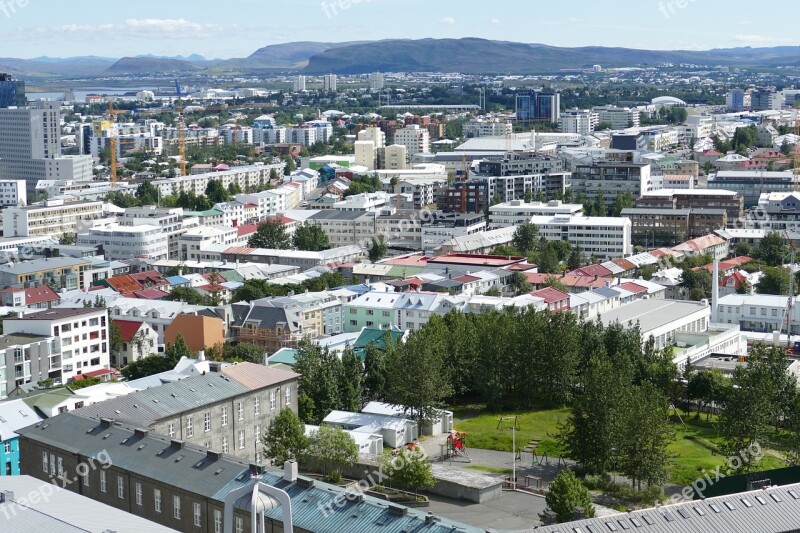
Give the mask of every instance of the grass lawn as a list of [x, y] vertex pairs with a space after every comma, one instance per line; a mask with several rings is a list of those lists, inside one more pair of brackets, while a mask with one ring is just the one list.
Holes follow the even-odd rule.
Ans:
[[454, 410], [455, 430], [467, 432], [467, 447], [511, 452], [512, 448], [512, 440], [511, 421], [505, 421], [503, 426], [510, 429], [497, 429], [499, 416], [520, 415], [520, 428], [516, 433], [517, 448], [523, 448], [530, 440], [540, 440], [537, 450], [538, 454], [546, 454], [552, 458], [560, 455], [560, 448], [555, 438], [558, 431], [558, 424], [564, 421], [570, 412], [568, 408], [515, 413], [494, 414], [488, 413], [478, 413], [468, 410]]
[[471, 465], [465, 467], [468, 469], [475, 470], [490, 473], [497, 474], [510, 475], [514, 474], [512, 469], [508, 469], [492, 467], [486, 467], [478, 465]]
[[[499, 416], [520, 416], [520, 428], [516, 434], [518, 448], [524, 447], [530, 440], [540, 440], [537, 450], [537, 454], [547, 454], [550, 458], [559, 457], [562, 453], [555, 437], [558, 431], [558, 425], [566, 419], [569, 414], [568, 408], [501, 414], [487, 413], [477, 409], [454, 409], [455, 430], [468, 432], [467, 447], [511, 452], [512, 438], [510, 429], [497, 429]], [[704, 476], [703, 470], [711, 472], [718, 466], [724, 467], [728, 459], [715, 452], [722, 441], [715, 428], [716, 420], [713, 416], [708, 422], [704, 417], [697, 421], [693, 416], [683, 416], [685, 426], [674, 417], [672, 425], [676, 437], [667, 449], [674, 456], [670, 473], [670, 483], [687, 485]], [[767, 454], [762, 463], [762, 469], [767, 470], [786, 466], [782, 460]], [[506, 421], [504, 427], [510, 427], [511, 421]]]

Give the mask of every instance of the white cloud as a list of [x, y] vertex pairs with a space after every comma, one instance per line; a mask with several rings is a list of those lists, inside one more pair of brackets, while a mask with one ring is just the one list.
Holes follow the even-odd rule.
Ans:
[[69, 24], [53, 26], [38, 26], [30, 28], [17, 28], [13, 30], [0, 33], [3, 38], [18, 40], [27, 40], [34, 36], [40, 39], [59, 39], [63, 38], [91, 40], [105, 40], [170, 39], [207, 38], [237, 29], [235, 25], [202, 24], [181, 18], [175, 19], [149, 19], [128, 19], [123, 23], [119, 24], [115, 23], [91, 25], [85, 24]]
[[489, 21], [493, 24], [499, 24], [501, 22], [500, 19], [496, 18], [493, 18]]
[[457, 23], [456, 22], [455, 18], [451, 17], [446, 17], [442, 19], [441, 18], [440, 23], [446, 25], [454, 25]]
[[791, 39], [771, 37], [752, 34], [739, 34], [735, 36], [735, 40], [740, 43], [748, 45], [771, 45], [791, 43]]

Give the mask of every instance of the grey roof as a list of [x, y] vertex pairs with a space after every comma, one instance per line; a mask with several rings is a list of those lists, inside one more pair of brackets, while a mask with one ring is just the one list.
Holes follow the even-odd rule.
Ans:
[[604, 313], [600, 317], [605, 327], [618, 322], [623, 326], [634, 325], [638, 323], [643, 334], [664, 326], [687, 315], [701, 311], [705, 309], [710, 311], [710, 307], [706, 304], [698, 302], [651, 299], [635, 301], [626, 305]]
[[[113, 467], [140, 477], [180, 488], [190, 493], [222, 502], [230, 492], [251, 482], [248, 464], [231, 457], [194, 446], [172, 444], [168, 438], [150, 434], [143, 435], [117, 425], [111, 426], [69, 413], [64, 413], [35, 426], [31, 426], [21, 431], [26, 438], [86, 457], [103, 454], [113, 459]], [[292, 499], [292, 511], [295, 528], [311, 531], [323, 531], [327, 533], [349, 533], [355, 531], [378, 531], [385, 533], [417, 532], [422, 533], [451, 533], [455, 531], [478, 533], [483, 530], [447, 520], [425, 524], [425, 514], [409, 509], [405, 517], [391, 512], [387, 502], [366, 496], [362, 502], [345, 500], [344, 506], [338, 507], [333, 503], [333, 513], [320, 512], [333, 500], [344, 493], [344, 489], [316, 481], [313, 488], [285, 481], [276, 471], [269, 471], [260, 475], [262, 481], [286, 491]], [[266, 513], [271, 517], [280, 519], [280, 509]], [[44, 527], [35, 533], [51, 531]]]
[[247, 393], [250, 389], [244, 385], [219, 373], [212, 372], [204, 375], [195, 376], [107, 400], [76, 410], [77, 415], [88, 418], [110, 418], [135, 427], [148, 427], [160, 420], [185, 412], [195, 410], [205, 405], [209, 405]]
[[21, 428], [28, 426], [41, 420], [41, 417], [26, 403], [22, 399], [13, 400], [0, 402], [0, 441], [4, 441], [17, 436], [16, 431]]
[[[677, 504], [627, 513], [536, 528], [536, 533], [603, 533], [628, 530], [644, 533], [776, 533], [795, 531], [800, 523], [800, 484], [784, 486]], [[609, 522], [615, 529], [608, 527]]]
[[233, 321], [231, 326], [236, 327], [240, 327], [246, 322], [254, 322], [258, 323], [260, 328], [265, 329], [274, 329], [279, 325], [286, 325], [289, 329], [294, 330], [299, 328], [296, 315], [292, 312], [284, 308], [271, 305], [254, 305], [250, 306], [237, 304], [233, 306]]
[[[9, 502], [0, 503], [0, 514], [3, 518], [0, 530], [18, 533], [65, 533], [82, 532], [99, 533], [103, 531], [114, 531], [118, 533], [146, 533], [173, 532], [174, 530], [93, 500], [53, 484], [48, 484], [48, 498], [39, 498], [33, 504], [29, 495], [41, 492], [43, 481], [29, 476], [9, 476], [3, 478], [2, 490], [14, 492], [14, 499]], [[24, 498], [24, 505], [19, 503]]]
[[370, 212], [360, 211], [344, 211], [335, 209], [333, 210], [323, 210], [310, 217], [310, 220], [357, 220], [363, 217], [373, 217], [374, 219], [375, 214]]
[[0, 349], [5, 349], [12, 346], [20, 346], [40, 342], [51, 338], [47, 336], [21, 333], [14, 333], [0, 336]]
[[689, 216], [692, 211], [691, 209], [682, 209], [648, 208], [642, 207], [640, 208], [626, 208], [621, 211], [621, 216], [642, 215], [679, 216]]
[[18, 263], [11, 265], [4, 265], [0, 266], [0, 272], [8, 273], [14, 275], [20, 275], [47, 270], [81, 266], [90, 266], [91, 262], [87, 259], [79, 259], [68, 257], [55, 257], [53, 258], [39, 259]]
[[30, 314], [24, 316], [22, 320], [56, 320], [92, 314], [95, 314], [99, 311], [105, 311], [105, 308], [53, 308], [51, 309], [45, 310]]

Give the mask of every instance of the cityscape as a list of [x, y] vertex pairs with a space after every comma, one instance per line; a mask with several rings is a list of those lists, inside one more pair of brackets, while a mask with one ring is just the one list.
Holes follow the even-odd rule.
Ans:
[[349, 0], [300, 1], [278, 5], [236, 0], [224, 5], [141, 2], [137, 10], [88, 0], [78, 7], [41, 0], [0, 0], [0, 458], [0, 533], [325, 532], [597, 533], [614, 531], [783, 533], [800, 530], [800, 45], [791, 22], [800, 12], [793, 4], [760, 13], [737, 0], [722, 6], [694, 0], [511, 6], [461, 2]]

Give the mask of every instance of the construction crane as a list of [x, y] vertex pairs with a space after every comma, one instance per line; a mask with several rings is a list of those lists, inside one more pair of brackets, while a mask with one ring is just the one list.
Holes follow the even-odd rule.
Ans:
[[182, 92], [178, 80], [175, 81], [178, 109], [178, 138], [180, 162], [181, 176], [186, 176], [186, 125], [183, 110]]
[[[793, 181], [794, 191], [797, 192], [800, 190], [800, 142], [799, 142], [794, 145], [793, 156], [794, 165], [793, 166]], [[797, 137], [796, 141], [800, 141], [800, 114], [800, 110], [795, 110], [795, 134]]]
[[109, 150], [110, 154], [109, 158], [110, 168], [110, 176], [112, 187], [117, 187], [117, 141], [115, 124], [116, 120], [116, 115], [124, 114], [128, 111], [120, 110], [115, 110], [113, 106], [113, 101], [109, 99], [108, 104], [108, 112], [110, 125], [109, 130]]
[[[791, 326], [790, 328], [792, 310], [795, 298], [794, 291], [794, 272], [790, 272], [789, 281], [790, 281], [789, 294], [785, 316], [785, 320], [787, 335], [787, 346], [791, 348], [792, 347], [791, 340]], [[789, 235], [788, 230], [784, 229], [784, 233], [791, 250], [790, 257], [790, 267], [794, 265], [796, 261], [797, 250], [795, 245]]]

